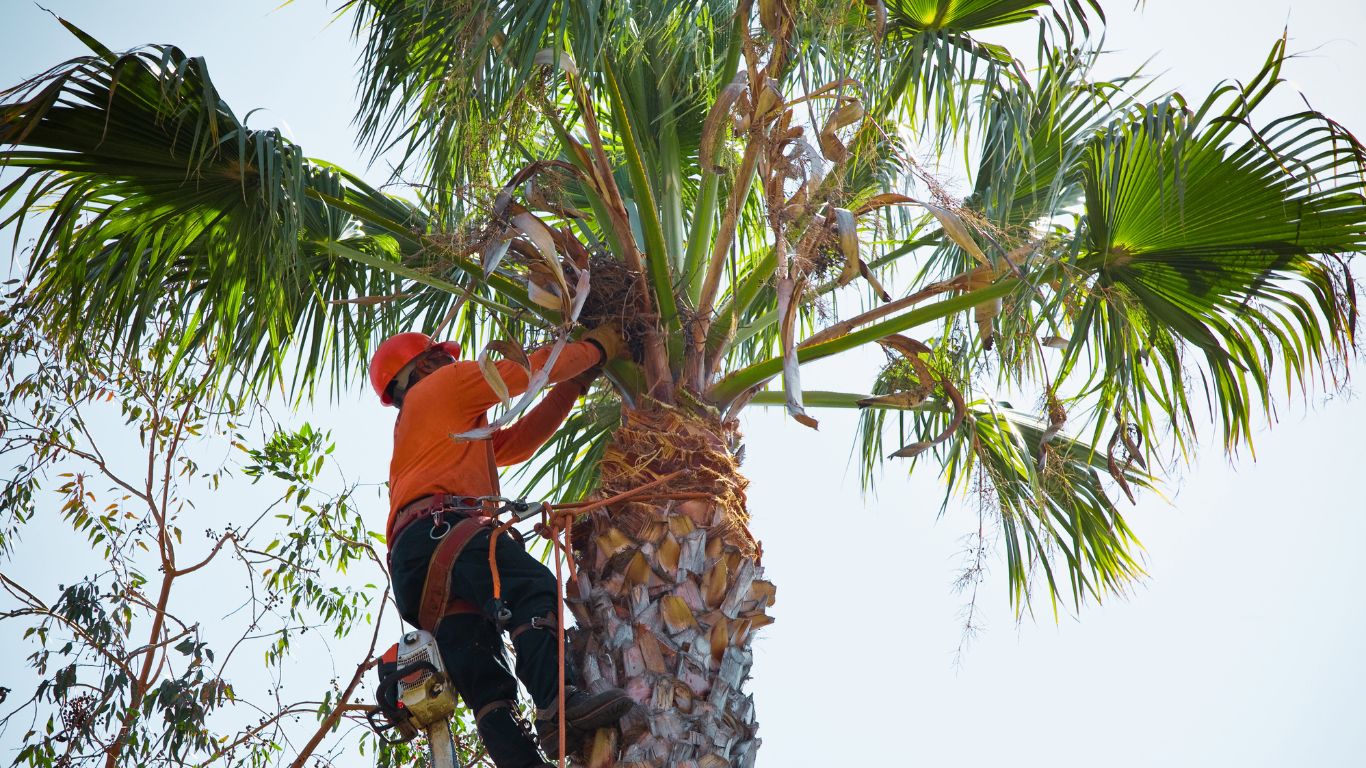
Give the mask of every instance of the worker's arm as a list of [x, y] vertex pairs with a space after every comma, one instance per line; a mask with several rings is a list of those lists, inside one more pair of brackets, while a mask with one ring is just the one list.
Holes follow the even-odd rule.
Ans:
[[[461, 410], [474, 414], [481, 414], [501, 400], [493, 390], [476, 363], [462, 361], [438, 370], [430, 377], [439, 381], [440, 390], [459, 400]], [[563, 348], [550, 372], [549, 383], [556, 384], [572, 378], [603, 361], [603, 352], [599, 346], [591, 342], [583, 341], [568, 344]], [[494, 364], [502, 379], [511, 398], [525, 393], [529, 385], [529, 376], [526, 370], [513, 361], [498, 361]], [[529, 354], [531, 369], [536, 372], [542, 369], [551, 352], [551, 347], [543, 347]]]
[[544, 399], [519, 420], [492, 435], [492, 439], [496, 465], [509, 466], [529, 459], [541, 445], [551, 438], [567, 417], [575, 401], [586, 391], [584, 386], [579, 380], [570, 380], [559, 383], [551, 389]]

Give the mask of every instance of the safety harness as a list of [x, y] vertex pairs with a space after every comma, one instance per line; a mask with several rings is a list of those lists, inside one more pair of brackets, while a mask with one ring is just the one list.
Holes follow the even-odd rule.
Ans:
[[[546, 511], [546, 506], [539, 503], [499, 496], [464, 496], [441, 494], [421, 498], [401, 508], [394, 522], [393, 537], [394, 542], [408, 526], [428, 516], [433, 522], [428, 536], [439, 542], [430, 559], [424, 582], [417, 625], [434, 634], [441, 620], [450, 615], [484, 615], [502, 631], [512, 614], [501, 598], [501, 582], [495, 558], [497, 537], [506, 531], [521, 543], [522, 535], [513, 525]], [[452, 570], [464, 549], [479, 533], [490, 529], [489, 564], [493, 579], [493, 598], [489, 605], [480, 607], [468, 600], [451, 595]], [[510, 631], [513, 638], [530, 629], [556, 629], [554, 616], [536, 617]], [[500, 525], [496, 517], [509, 513], [509, 519]]]

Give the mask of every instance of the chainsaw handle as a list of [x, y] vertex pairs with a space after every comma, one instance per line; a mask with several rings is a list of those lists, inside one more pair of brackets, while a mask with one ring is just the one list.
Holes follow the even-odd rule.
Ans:
[[[367, 720], [371, 729], [382, 742], [393, 745], [409, 742], [417, 736], [415, 729], [410, 735], [405, 736], [397, 723], [391, 722], [376, 722], [376, 716], [385, 714], [381, 708], [377, 707], [366, 712]], [[397, 729], [399, 733], [396, 738], [390, 738], [386, 734]]]
[[377, 693], [377, 698], [381, 701], [390, 700], [397, 701], [397, 687], [400, 680], [405, 677], [412, 674], [425, 671], [435, 673], [439, 670], [429, 661], [421, 660], [396, 670], [382, 678]]

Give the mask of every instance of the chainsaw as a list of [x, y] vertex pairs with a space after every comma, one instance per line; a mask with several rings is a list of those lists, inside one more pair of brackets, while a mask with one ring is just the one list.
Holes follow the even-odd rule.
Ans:
[[381, 657], [377, 666], [379, 681], [377, 692], [377, 707], [366, 714], [370, 726], [383, 741], [391, 744], [406, 743], [421, 733], [426, 735], [429, 749], [430, 764], [434, 768], [463, 768], [459, 760], [451, 727], [451, 720], [457, 708], [455, 693], [443, 666], [435, 639], [428, 631], [416, 630], [405, 633], [400, 642], [387, 650]]

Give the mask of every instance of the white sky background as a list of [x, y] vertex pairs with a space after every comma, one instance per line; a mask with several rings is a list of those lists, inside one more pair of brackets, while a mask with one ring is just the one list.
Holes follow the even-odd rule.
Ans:
[[[1036, 618], [1016, 625], [1005, 597], [1003, 559], [998, 556], [978, 599], [978, 619], [987, 626], [954, 666], [965, 596], [952, 593], [963, 535], [977, 526], [967, 503], [937, 520], [941, 489], [928, 471], [907, 480], [903, 465], [888, 463], [877, 499], [863, 500], [849, 459], [856, 417], [850, 412], [821, 412], [821, 432], [813, 433], [773, 410], [751, 409], [744, 420], [753, 529], [765, 545], [767, 574], [780, 588], [774, 623], [757, 640], [753, 682], [764, 740], [759, 766], [912, 765], [1133, 766], [1366, 766], [1366, 612], [1358, 587], [1366, 581], [1366, 497], [1357, 474], [1365, 468], [1366, 407], [1359, 399], [1316, 396], [1283, 404], [1278, 426], [1257, 436], [1258, 460], [1225, 461], [1212, 442], [1170, 487], [1171, 504], [1150, 494], [1126, 515], [1144, 543], [1149, 577], [1129, 598], [1086, 607], [1055, 624], [1042, 601]], [[279, 0], [241, 0], [235, 3], [53, 0], [45, 4], [115, 49], [165, 41], [207, 58], [216, 84], [240, 115], [260, 106], [252, 126], [279, 125], [310, 154], [356, 170], [365, 166], [352, 145], [354, 70], [348, 18], [332, 25], [322, 3], [306, 0], [275, 10]], [[1152, 55], [1162, 88], [1178, 88], [1197, 102], [1220, 77], [1253, 77], [1285, 26], [1300, 57], [1285, 72], [1319, 109], [1366, 135], [1360, 78], [1366, 71], [1366, 4], [1344, 0], [1241, 2], [1151, 0], [1140, 13], [1112, 2], [1107, 42], [1116, 54], [1098, 68], [1099, 76], [1123, 75]], [[83, 50], [52, 18], [27, 1], [0, 0], [0, 84], [11, 85]], [[378, 407], [365, 391], [335, 410], [300, 415], [332, 429], [346, 474], [375, 483], [386, 479], [392, 412]], [[804, 369], [806, 387], [866, 391], [882, 354], [851, 354]], [[16, 675], [27, 649], [9, 649], [0, 660], [0, 686]], [[1300, 108], [1294, 101], [1280, 101], [1266, 115]], [[1033, 50], [1032, 26], [1016, 52]], [[373, 526], [381, 526], [384, 506], [376, 500]], [[7, 736], [0, 749], [6, 763], [14, 745]], [[338, 670], [357, 660], [336, 658]]]

